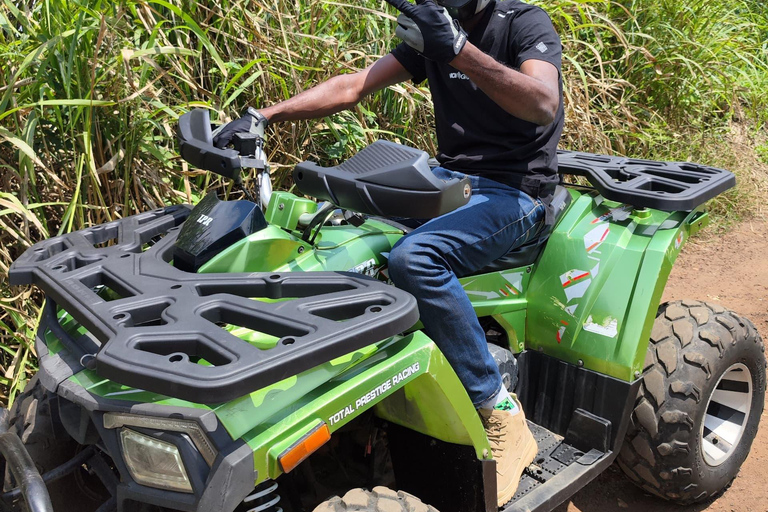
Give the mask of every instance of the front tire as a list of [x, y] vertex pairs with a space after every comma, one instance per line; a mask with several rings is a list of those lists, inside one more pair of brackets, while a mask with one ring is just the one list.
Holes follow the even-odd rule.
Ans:
[[353, 489], [349, 491], [342, 497], [337, 496], [325, 501], [315, 508], [313, 512], [344, 512], [348, 511], [371, 512], [385, 511], [390, 512], [439, 512], [434, 508], [427, 505], [414, 496], [401, 491], [396, 492], [385, 487], [376, 487], [371, 491], [360, 489]]
[[661, 306], [653, 327], [640, 388], [628, 432], [617, 462], [633, 482], [646, 491], [681, 504], [688, 504], [713, 498], [724, 491], [732, 482], [748, 454], [756, 434], [764, 404], [766, 381], [766, 362], [763, 343], [753, 324], [720, 306], [696, 301], [678, 301]]

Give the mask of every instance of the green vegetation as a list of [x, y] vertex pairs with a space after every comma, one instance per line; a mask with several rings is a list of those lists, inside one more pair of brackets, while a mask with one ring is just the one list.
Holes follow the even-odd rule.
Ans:
[[[5, 274], [11, 261], [35, 240], [173, 202], [192, 201], [206, 188], [227, 186], [202, 172], [191, 170], [176, 157], [173, 127], [178, 115], [197, 105], [217, 111], [220, 119], [234, 115], [248, 102], [256, 106], [282, 100], [333, 74], [360, 70], [394, 45], [394, 18], [383, 1], [347, 4], [328, 0], [199, 2], [179, 0], [109, 2], [80, 0], [39, 2], [0, 0], [0, 265], [0, 274]], [[712, 209], [722, 217], [737, 211], [757, 214], [766, 174], [765, 130], [768, 81], [768, 14], [759, 0], [621, 0], [542, 0], [564, 41], [567, 118], [563, 147], [598, 152], [614, 152], [647, 158], [696, 160], [733, 169], [739, 174], [740, 188], [716, 201]], [[434, 152], [428, 91], [409, 83], [391, 88], [372, 97], [355, 110], [316, 122], [287, 124], [271, 129], [268, 146], [277, 184], [285, 185], [291, 165], [308, 158], [323, 160], [344, 158], [379, 137], [396, 138]], [[12, 289], [2, 284], [0, 302], [2, 369], [0, 383], [11, 400], [34, 369], [34, 351], [30, 343], [40, 301], [31, 291]]]

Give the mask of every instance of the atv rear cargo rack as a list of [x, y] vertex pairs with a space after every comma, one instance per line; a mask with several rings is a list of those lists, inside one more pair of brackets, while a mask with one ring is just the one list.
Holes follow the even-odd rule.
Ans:
[[558, 151], [559, 173], [583, 176], [607, 199], [624, 203], [641, 208], [652, 208], [664, 211], [690, 211], [736, 185], [735, 176], [730, 171], [692, 163], [654, 161], [560, 150]]
[[[356, 274], [333, 272], [222, 274], [194, 274], [177, 269], [170, 263], [181, 223], [190, 215], [189, 206], [171, 206], [42, 241], [29, 248], [11, 267], [9, 274], [12, 285], [35, 284], [91, 334], [67, 341], [75, 344], [82, 364], [91, 358], [99, 376], [128, 386], [194, 402], [211, 404], [229, 401], [406, 330], [418, 321], [416, 301], [410, 294], [379, 281]], [[255, 346], [224, 329], [233, 325], [266, 334], [272, 348]], [[62, 330], [52, 329], [61, 338]]]

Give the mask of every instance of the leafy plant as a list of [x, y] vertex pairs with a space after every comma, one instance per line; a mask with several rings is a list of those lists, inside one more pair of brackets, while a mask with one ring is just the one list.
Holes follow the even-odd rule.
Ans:
[[[12, 260], [37, 240], [170, 203], [195, 201], [210, 188], [228, 189], [213, 176], [191, 169], [177, 157], [173, 129], [178, 116], [192, 107], [208, 107], [220, 121], [235, 116], [248, 102], [256, 107], [285, 99], [333, 75], [362, 69], [394, 47], [394, 13], [383, 0], [352, 4], [329, 0], [158, 0], [35, 2], [0, 0], [0, 16], [0, 272], [5, 275]], [[718, 160], [723, 152], [721, 140], [734, 116], [766, 123], [768, 78], [768, 13], [758, 0], [663, 0], [548, 0], [539, 2], [550, 14], [565, 46], [563, 75], [567, 114], [563, 147], [598, 152], [617, 152], [640, 157]], [[268, 145], [276, 186], [288, 186], [288, 173], [295, 163], [309, 158], [325, 162], [341, 160], [381, 136], [436, 152], [428, 88], [405, 82], [373, 95], [352, 111], [312, 122], [284, 124], [270, 128]], [[40, 296], [12, 288], [0, 283], [0, 385], [10, 401], [35, 368], [32, 330], [39, 313]], [[741, 191], [757, 190], [754, 174], [742, 173]], [[715, 204], [716, 211], [728, 214], [735, 199], [729, 195]]]

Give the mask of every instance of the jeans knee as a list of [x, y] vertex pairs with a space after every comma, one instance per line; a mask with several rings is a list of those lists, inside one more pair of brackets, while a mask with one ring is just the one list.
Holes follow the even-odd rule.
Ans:
[[399, 242], [392, 250], [389, 257], [389, 275], [393, 282], [399, 287], [405, 289], [409, 288], [408, 284], [413, 281], [413, 278], [424, 274], [428, 267], [433, 266], [436, 256], [433, 251], [429, 247], [422, 244], [415, 238], [407, 237]]
[[408, 271], [412, 266], [412, 244], [407, 242], [407, 240], [403, 240], [402, 242], [397, 244], [391, 251], [389, 256], [388, 263], [389, 275], [391, 279], [399, 288], [407, 282]]

